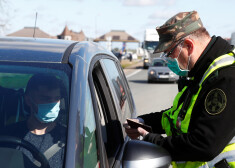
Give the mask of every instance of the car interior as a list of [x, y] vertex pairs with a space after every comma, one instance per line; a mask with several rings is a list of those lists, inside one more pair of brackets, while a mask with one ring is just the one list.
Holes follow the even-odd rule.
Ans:
[[[40, 68], [33, 69], [30, 74], [26, 67], [25, 69], [19, 66], [17, 70], [17, 66], [5, 66], [0, 65], [0, 165], [4, 167], [10, 167], [15, 166], [19, 168], [24, 168], [23, 153], [15, 149], [15, 146], [21, 146], [30, 151], [36, 160], [38, 159], [42, 161], [43, 157], [31, 144], [16, 137], [5, 136], [4, 132], [6, 132], [8, 127], [18, 122], [23, 121], [27, 119], [28, 115], [24, 109], [23, 100], [24, 93], [27, 83], [30, 78], [35, 73], [40, 73]], [[67, 122], [68, 96], [67, 89], [62, 88], [62, 96], [59, 115], [57, 119], [58, 123], [64, 126], [67, 126]]]

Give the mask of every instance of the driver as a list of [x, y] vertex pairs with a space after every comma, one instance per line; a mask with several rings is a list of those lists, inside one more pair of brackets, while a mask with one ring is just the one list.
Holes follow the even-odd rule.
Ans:
[[[20, 122], [13, 125], [7, 128], [7, 135], [18, 137], [25, 140], [29, 142], [36, 147], [39, 151], [45, 155], [49, 163], [50, 167], [55, 168], [61, 168], [63, 165], [64, 152], [64, 148], [66, 133], [66, 129], [62, 126], [56, 123], [56, 120], [59, 114], [60, 108], [61, 91], [62, 81], [51, 75], [41, 74], [37, 74], [30, 78], [29, 82], [28, 82], [24, 96], [24, 113], [28, 116], [26, 121]], [[36, 166], [40, 166], [39, 161], [35, 161], [32, 155], [29, 151], [22, 147], [16, 147], [24, 153], [26, 159], [32, 161]]]

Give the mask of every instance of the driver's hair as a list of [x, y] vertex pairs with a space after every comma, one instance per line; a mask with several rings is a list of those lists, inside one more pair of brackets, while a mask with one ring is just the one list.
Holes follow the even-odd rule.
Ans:
[[61, 92], [62, 81], [53, 75], [43, 74], [37, 74], [33, 76], [29, 79], [29, 80], [27, 84], [27, 85], [26, 89], [25, 94], [30, 94], [32, 90], [33, 91], [38, 90], [39, 86], [43, 86], [50, 90], [53, 90], [59, 88]]

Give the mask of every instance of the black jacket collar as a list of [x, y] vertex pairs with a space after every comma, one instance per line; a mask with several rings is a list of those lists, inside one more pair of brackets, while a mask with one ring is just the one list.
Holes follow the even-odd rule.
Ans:
[[227, 53], [233, 49], [233, 46], [232, 46], [225, 40], [220, 37], [217, 37], [213, 36], [210, 42], [195, 64], [193, 68], [189, 73], [189, 77], [195, 77], [195, 81], [196, 80], [200, 81], [204, 73], [208, 68], [211, 63], [218, 57], [222, 55]]

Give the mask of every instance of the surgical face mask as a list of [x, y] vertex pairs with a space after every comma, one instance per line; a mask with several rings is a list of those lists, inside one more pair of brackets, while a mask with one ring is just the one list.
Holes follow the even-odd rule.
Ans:
[[43, 123], [47, 123], [52, 122], [57, 118], [60, 110], [60, 100], [59, 102], [44, 104], [38, 104], [38, 111], [35, 115], [37, 119]]
[[177, 57], [178, 58], [172, 58], [168, 56], [171, 54], [172, 54], [176, 47], [181, 43], [183, 42], [181, 42], [179, 43], [168, 53], [163, 53], [161, 56], [161, 57], [167, 64], [167, 65], [169, 68], [170, 69], [176, 74], [180, 76], [187, 76], [189, 71], [188, 69], [191, 56], [189, 56], [187, 68], [186, 70], [180, 68], [178, 60], [179, 55], [181, 54], [182, 48], [184, 46], [181, 46], [180, 51]]
[[169, 59], [168, 60], [167, 66], [170, 68], [168, 69], [170, 69], [176, 74], [180, 76], [187, 76], [188, 75], [188, 71], [190, 70], [182, 70], [179, 66], [178, 60], [176, 58], [172, 59], [173, 58]]
[[41, 122], [43, 123], [47, 123], [52, 122], [58, 117], [60, 109], [60, 101], [58, 102], [51, 103], [45, 104], [38, 104], [34, 103], [37, 107], [37, 113], [34, 113], [35, 117]]

